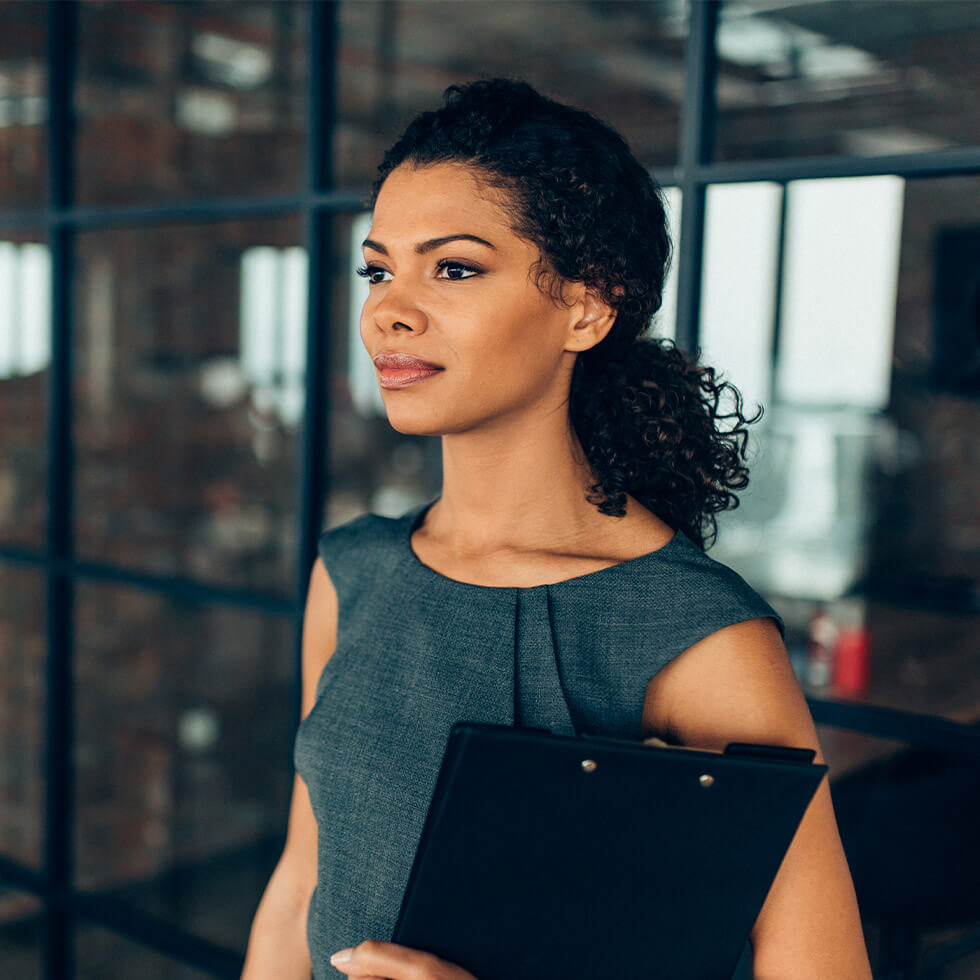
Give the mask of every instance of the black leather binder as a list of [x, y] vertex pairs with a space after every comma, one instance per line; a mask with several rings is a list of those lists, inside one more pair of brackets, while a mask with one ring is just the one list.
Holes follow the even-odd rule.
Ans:
[[813, 763], [813, 749], [731, 742], [722, 753], [590, 735], [565, 736], [538, 729], [460, 722], [452, 728], [391, 941], [424, 950], [463, 967], [481, 980], [729, 980], [796, 829], [828, 766]]

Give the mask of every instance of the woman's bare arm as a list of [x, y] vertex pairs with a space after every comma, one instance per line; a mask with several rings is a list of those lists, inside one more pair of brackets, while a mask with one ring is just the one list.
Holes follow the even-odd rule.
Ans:
[[[298, 773], [294, 778], [285, 846], [256, 911], [250, 933], [242, 980], [265, 980], [271, 976], [288, 980], [309, 980], [312, 968], [306, 933], [306, 925], [310, 899], [317, 880], [317, 828], [307, 787]], [[311, 572], [303, 623], [301, 718], [305, 718], [315, 703], [316, 686], [323, 669], [336, 647], [338, 608], [336, 592], [323, 563], [318, 556]]]
[[[704, 637], [665, 667], [650, 682], [643, 711], [643, 731], [679, 741], [682, 745], [721, 751], [729, 741], [740, 741], [810, 747], [816, 750], [815, 762], [824, 762], [813, 720], [775, 623], [766, 616], [733, 624]], [[871, 980], [872, 976], [854, 888], [834, 814], [828, 780], [825, 776], [806, 810], [751, 933], [755, 980]]]
[[311, 859], [315, 870], [316, 852], [315, 824], [306, 787], [299, 775], [295, 775], [286, 847], [270, 878], [254, 916], [247, 948], [242, 980], [262, 980], [269, 977], [280, 977], [284, 980], [309, 980], [312, 969], [306, 934], [306, 920], [313, 886], [308, 879], [306, 867]]

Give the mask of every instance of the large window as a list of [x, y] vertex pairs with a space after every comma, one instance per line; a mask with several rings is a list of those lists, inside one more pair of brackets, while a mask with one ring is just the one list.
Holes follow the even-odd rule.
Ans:
[[[255, 908], [284, 842], [300, 690], [300, 625], [317, 533], [369, 510], [394, 515], [439, 493], [440, 441], [400, 435], [389, 426], [357, 325], [367, 287], [353, 272], [371, 218], [359, 205], [382, 153], [416, 111], [436, 105], [450, 83], [510, 74], [611, 121], [666, 188], [675, 252], [663, 308], [650, 326], [721, 370], [764, 415], [750, 436], [751, 481], [738, 508], [721, 516], [714, 556], [738, 569], [785, 616], [788, 647], [817, 723], [877, 974], [963, 978], [979, 971], [976, 821], [980, 747], [980, 436], [980, 142], [979, 7], [955, 0], [849, 2], [500, 0], [146, 0], [24, 0], [0, 4], [0, 969], [2, 977], [238, 977]], [[834, 663], [818, 643], [829, 620], [835, 629]]]

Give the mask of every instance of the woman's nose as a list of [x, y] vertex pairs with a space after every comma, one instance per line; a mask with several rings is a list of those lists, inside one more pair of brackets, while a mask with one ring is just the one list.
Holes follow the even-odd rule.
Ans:
[[404, 287], [395, 290], [389, 287], [373, 311], [375, 322], [384, 329], [401, 329], [406, 328], [416, 330], [423, 328], [425, 318], [412, 298], [409, 291]]

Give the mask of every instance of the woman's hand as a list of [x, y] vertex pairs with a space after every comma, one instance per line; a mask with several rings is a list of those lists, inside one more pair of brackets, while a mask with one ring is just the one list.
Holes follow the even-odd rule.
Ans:
[[[329, 962], [354, 980], [477, 980], [473, 975], [460, 967], [440, 959], [432, 954], [393, 943], [376, 940], [365, 940], [356, 946], [334, 954]], [[343, 953], [351, 954], [346, 960], [336, 958]]]

